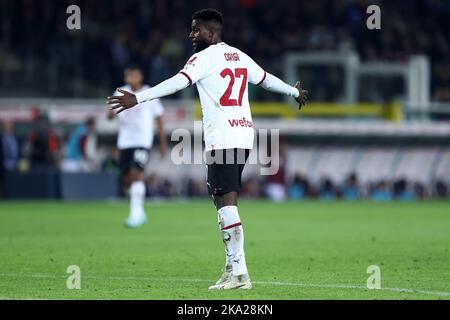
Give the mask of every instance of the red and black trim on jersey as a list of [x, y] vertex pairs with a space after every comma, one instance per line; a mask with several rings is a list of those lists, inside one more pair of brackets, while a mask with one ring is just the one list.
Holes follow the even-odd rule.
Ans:
[[193, 85], [192, 84], [192, 80], [190, 76], [186, 73], [184, 71], [180, 71], [179, 73], [184, 75], [189, 81], [189, 86]]
[[257, 86], [261, 85], [265, 79], [266, 77], [266, 71], [264, 71], [264, 73], [263, 77], [261, 81], [257, 83]]

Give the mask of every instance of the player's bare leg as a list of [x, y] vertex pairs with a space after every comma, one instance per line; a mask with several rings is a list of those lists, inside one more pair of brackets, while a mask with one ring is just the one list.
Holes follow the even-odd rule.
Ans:
[[244, 246], [244, 234], [237, 208], [237, 192], [232, 192], [219, 196], [213, 197], [218, 213], [219, 226], [221, 231], [223, 241], [225, 246], [226, 260], [224, 271], [220, 279], [208, 289], [212, 290], [243, 289], [251, 289], [252, 287], [248, 273], [245, 259]]
[[126, 226], [132, 228], [136, 228], [141, 226], [146, 223], [147, 219], [146, 214], [144, 209], [145, 193], [144, 173], [132, 167], [126, 177], [129, 186], [130, 204], [130, 208], [129, 215], [125, 223]]

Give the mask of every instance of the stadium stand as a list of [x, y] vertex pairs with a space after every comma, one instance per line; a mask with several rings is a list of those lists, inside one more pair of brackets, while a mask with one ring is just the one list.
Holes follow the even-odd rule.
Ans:
[[[204, 0], [180, 1], [101, 0], [97, 1], [81, 0], [75, 2], [82, 8], [83, 32], [71, 33], [66, 29], [65, 16], [57, 15], [74, 1], [15, 1], [1, 0], [0, 18], [4, 27], [1, 34], [0, 61], [2, 72], [0, 79], [0, 95], [75, 97], [91, 97], [104, 96], [121, 83], [121, 70], [130, 62], [136, 62], [146, 66], [148, 81], [153, 85], [179, 70], [191, 53], [191, 46], [187, 38], [192, 8], [202, 8], [205, 4]], [[226, 28], [225, 41], [242, 48], [264, 67], [279, 75], [283, 74], [280, 59], [283, 53], [291, 51], [338, 50], [345, 48], [354, 48], [365, 61], [387, 60], [392, 61], [404, 61], [410, 54], [427, 54], [432, 60], [432, 98], [437, 101], [450, 101], [450, 74], [444, 70], [450, 70], [450, 40], [444, 30], [450, 30], [450, 3], [446, 1], [433, 1], [411, 0], [406, 6], [404, 1], [376, 1], [386, 9], [382, 20], [396, 23], [385, 23], [380, 31], [373, 32], [359, 28], [366, 16], [366, 7], [373, 2], [360, 0], [298, 1], [279, 0], [274, 7], [271, 1], [232, 0], [228, 1], [214, 1], [208, 4], [221, 10], [225, 17]], [[259, 91], [255, 94], [258, 99], [279, 100], [280, 96]], [[39, 69], [39, 81], [34, 77]], [[328, 95], [334, 96], [332, 87]], [[185, 18], [173, 20], [173, 16]], [[10, 28], [19, 24], [22, 28]]]

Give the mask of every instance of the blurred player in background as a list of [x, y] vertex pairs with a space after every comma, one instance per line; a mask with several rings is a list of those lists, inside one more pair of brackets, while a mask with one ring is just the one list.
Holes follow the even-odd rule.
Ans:
[[[194, 13], [189, 37], [192, 41], [195, 53], [178, 74], [150, 89], [136, 93], [119, 90], [124, 96], [118, 97], [108, 97], [108, 103], [120, 113], [145, 101], [150, 101], [174, 93], [196, 83], [200, 98], [203, 115], [203, 127], [206, 155], [207, 159], [216, 158], [216, 153], [225, 154], [221, 162], [207, 163], [207, 184], [209, 193], [213, 198], [218, 214], [219, 225], [225, 246], [226, 262], [224, 273], [214, 286], [210, 286], [211, 290], [226, 289], [248, 289], [252, 287], [246, 264], [244, 250], [244, 235], [237, 207], [238, 192], [241, 186], [241, 176], [246, 161], [253, 146], [254, 132], [248, 97], [248, 83], [261, 86], [265, 89], [293, 97], [298, 102], [300, 107], [305, 104], [307, 92], [301, 89], [299, 82], [293, 87], [265, 71], [243, 52], [223, 42], [221, 38], [223, 23], [222, 14], [214, 9], [205, 9]], [[228, 162], [231, 157], [232, 163]]]
[[[164, 111], [160, 100], [156, 99], [150, 101], [144, 101], [138, 104], [129, 112], [119, 114], [119, 130], [117, 142], [117, 146], [120, 151], [119, 164], [122, 184], [125, 190], [127, 190], [130, 198], [130, 206], [129, 215], [125, 222], [125, 226], [132, 228], [136, 228], [141, 226], [146, 223], [147, 217], [144, 208], [144, 203], [146, 190], [144, 180], [144, 170], [149, 158], [150, 150], [153, 144], [154, 134], [154, 124], [156, 121], [160, 140], [160, 152], [162, 157], [165, 157], [167, 150], [167, 146], [164, 129], [163, 116]], [[126, 85], [120, 88], [134, 94], [141, 92], [150, 88], [149, 86], [143, 83], [144, 78], [142, 70], [139, 66], [131, 65], [124, 70], [124, 80]], [[109, 112], [110, 119], [115, 116], [114, 112]], [[120, 91], [115, 91], [114, 96], [121, 95]]]

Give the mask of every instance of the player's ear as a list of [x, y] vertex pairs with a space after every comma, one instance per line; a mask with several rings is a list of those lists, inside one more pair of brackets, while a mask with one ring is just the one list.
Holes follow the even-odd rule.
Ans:
[[215, 31], [214, 27], [209, 23], [205, 26], [207, 26], [208, 36], [209, 34], [209, 39], [211, 42], [214, 36], [215, 32]]
[[211, 28], [207, 28], [208, 38], [209, 41], [212, 41], [214, 34], [213, 30]]

